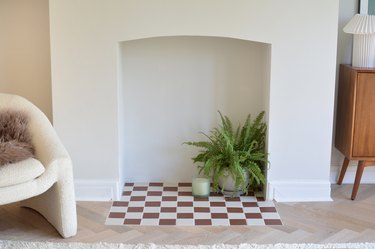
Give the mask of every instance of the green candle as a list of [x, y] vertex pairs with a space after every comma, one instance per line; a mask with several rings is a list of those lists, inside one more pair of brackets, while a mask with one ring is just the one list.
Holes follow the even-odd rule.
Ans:
[[193, 178], [192, 185], [192, 192], [193, 196], [198, 197], [208, 197], [210, 193], [210, 180], [207, 178]]

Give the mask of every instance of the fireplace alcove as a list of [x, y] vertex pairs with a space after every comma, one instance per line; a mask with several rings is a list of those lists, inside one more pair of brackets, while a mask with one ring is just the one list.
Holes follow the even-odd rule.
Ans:
[[[329, 180], [332, 134], [336, 62], [338, 1], [297, 1], [293, 0], [277, 1], [243, 1], [234, 5], [232, 1], [218, 1], [214, 0], [181, 2], [173, 0], [153, 1], [99, 1], [84, 0], [80, 1], [50, 1], [51, 70], [52, 78], [53, 122], [57, 131], [73, 160], [76, 194], [78, 200], [104, 200], [117, 199], [121, 196], [123, 182], [131, 175], [139, 175], [130, 168], [124, 145], [127, 139], [122, 125], [128, 118], [124, 112], [123, 89], [128, 79], [121, 69], [122, 59], [120, 58], [122, 41], [129, 44], [138, 39], [184, 36], [224, 37], [267, 43], [269, 54], [265, 57], [270, 59], [269, 87], [268, 127], [268, 145], [270, 165], [267, 177], [268, 198], [280, 201], [331, 201]], [[207, 131], [217, 123], [216, 109], [220, 108], [235, 121], [242, 119], [243, 114], [234, 112], [232, 107], [210, 106], [212, 114], [190, 128], [180, 140], [196, 140], [200, 130]], [[195, 169], [190, 160], [187, 147], [177, 144], [184, 153], [187, 166], [182, 166], [188, 179]], [[200, 78], [208, 87], [212, 79]], [[176, 137], [174, 132], [167, 130], [166, 135]], [[207, 117], [197, 108], [200, 114], [192, 117]], [[141, 155], [151, 158], [153, 151]], [[172, 175], [177, 167], [169, 167]], [[162, 95], [158, 92], [150, 98]], [[166, 102], [166, 110], [172, 107]], [[189, 77], [191, 83], [197, 82]]]
[[195, 36], [171, 36], [169, 37], [155, 37], [121, 42], [119, 46], [120, 55], [119, 114], [120, 149], [122, 180], [129, 182], [148, 182], [153, 181], [172, 182], [191, 181], [191, 177], [197, 173], [196, 167], [191, 160], [198, 150], [181, 144], [185, 141], [206, 139], [198, 131], [208, 133], [210, 129], [218, 125], [219, 119], [218, 110], [232, 119], [234, 124], [243, 123], [248, 114], [254, 116], [262, 110], [268, 111], [271, 44], [221, 37]]

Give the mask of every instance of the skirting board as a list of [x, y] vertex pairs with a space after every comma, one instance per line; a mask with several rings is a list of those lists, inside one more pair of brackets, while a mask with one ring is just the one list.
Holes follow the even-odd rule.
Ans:
[[[286, 180], [284, 181], [269, 181], [267, 185], [267, 193], [266, 195], [268, 200], [275, 200], [279, 202], [297, 202], [320, 201], [333, 201], [330, 197], [331, 187], [331, 183], [328, 181], [313, 181], [309, 180], [303, 181], [299, 180], [299, 181]], [[106, 180], [97, 180], [75, 179], [75, 192], [77, 201], [104, 201], [119, 200], [121, 196], [120, 183], [116, 181]], [[344, 178], [351, 180], [355, 173], [355, 169], [349, 171], [350, 167], [347, 172], [348, 176]], [[338, 170], [337, 166], [336, 169], [332, 168], [331, 181], [333, 184], [336, 180], [332, 181], [336, 177], [333, 172]], [[373, 177], [369, 175], [368, 179], [374, 179], [371, 183], [375, 183], [375, 171], [372, 171]], [[370, 183], [364, 179], [363, 183]]]
[[[362, 176], [361, 181], [362, 184], [374, 184], [375, 182], [375, 166], [370, 166], [372, 167], [366, 167]], [[355, 177], [357, 168], [357, 164], [353, 162], [349, 166], [346, 172], [343, 182], [345, 184], [353, 184], [354, 182]], [[333, 165], [331, 166], [331, 170], [330, 179], [331, 183], [337, 183], [337, 179], [339, 174], [339, 170], [341, 169], [341, 165]]]
[[117, 181], [103, 180], [94, 180], [78, 179], [74, 180], [76, 200], [79, 201], [102, 201], [119, 200], [121, 194], [119, 188], [119, 184]]
[[290, 180], [286, 180], [282, 181], [278, 180], [279, 181], [269, 181], [267, 185], [267, 199], [274, 200], [278, 202], [304, 202], [327, 201], [332, 201], [330, 196], [331, 190], [331, 183], [327, 180], [328, 181], [312, 180], [305, 180], [307, 181], [300, 180], [296, 181]]

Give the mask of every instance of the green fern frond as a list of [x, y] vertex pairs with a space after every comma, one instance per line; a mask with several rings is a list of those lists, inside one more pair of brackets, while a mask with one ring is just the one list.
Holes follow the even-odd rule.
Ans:
[[[258, 114], [253, 122], [250, 117], [252, 116], [248, 115], [243, 126], [239, 125], [234, 132], [232, 121], [218, 110], [221, 122], [220, 126], [211, 130], [209, 135], [202, 133], [209, 141], [187, 142], [183, 143], [203, 149], [193, 158], [194, 163], [198, 163], [198, 169], [200, 173], [212, 178], [213, 190], [219, 191], [219, 178], [223, 176], [227, 173], [235, 180], [235, 188], [246, 192], [248, 188], [255, 188], [260, 185], [265, 183], [264, 171], [267, 164], [267, 153], [265, 153], [265, 143], [267, 126], [263, 120], [265, 113], [264, 111]], [[247, 177], [250, 181], [246, 184]]]

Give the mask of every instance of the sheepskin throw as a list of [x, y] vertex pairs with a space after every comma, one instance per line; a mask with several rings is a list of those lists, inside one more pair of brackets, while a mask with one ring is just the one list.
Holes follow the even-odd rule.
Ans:
[[4, 110], [0, 112], [0, 166], [3, 165], [17, 162], [33, 157], [34, 151], [31, 141], [31, 135], [28, 129], [28, 117], [25, 113], [17, 111], [8, 110]]

